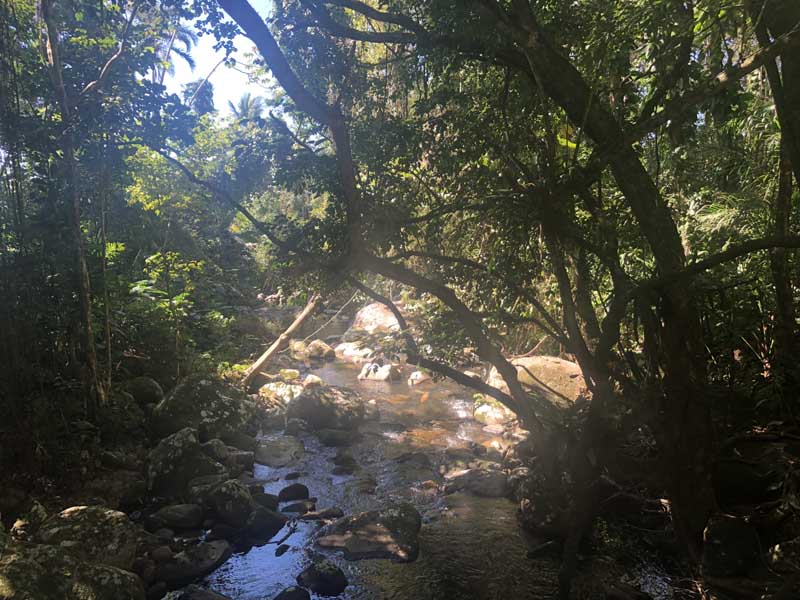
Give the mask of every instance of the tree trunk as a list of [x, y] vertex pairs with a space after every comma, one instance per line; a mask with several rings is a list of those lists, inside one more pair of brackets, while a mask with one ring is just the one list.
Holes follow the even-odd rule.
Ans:
[[[676, 529], [694, 560], [699, 560], [702, 547], [702, 533], [708, 518], [717, 506], [711, 480], [713, 456], [713, 435], [709, 408], [705, 401], [706, 367], [701, 329], [691, 288], [686, 283], [676, 282], [664, 286], [661, 292], [663, 393], [660, 399], [658, 420], [652, 424], [658, 441], [671, 502]], [[541, 29], [532, 14], [527, 0], [513, 0], [514, 13], [506, 23], [525, 54], [533, 77], [547, 95], [562, 107], [576, 126], [583, 127], [594, 143], [607, 152], [612, 173], [653, 253], [659, 273], [663, 275], [679, 271], [685, 266], [685, 256], [678, 231], [669, 209], [614, 116], [594, 93], [573, 64], [550, 42], [548, 34]]]
[[[794, 352], [796, 326], [789, 259], [790, 253], [787, 248], [775, 248], [770, 253], [770, 263], [776, 302], [775, 343], [775, 370], [780, 383], [790, 388], [794, 387], [794, 379], [791, 375], [794, 365]], [[786, 153], [786, 148], [782, 142], [779, 165], [778, 188], [772, 208], [773, 231], [776, 236], [785, 237], [788, 233], [790, 226], [792, 192], [793, 192], [791, 164]]]
[[242, 382], [245, 388], [248, 390], [254, 379], [276, 354], [286, 347], [294, 334], [303, 324], [317, 309], [321, 303], [320, 297], [314, 294], [303, 310], [297, 316], [293, 322], [253, 364], [246, 372]]

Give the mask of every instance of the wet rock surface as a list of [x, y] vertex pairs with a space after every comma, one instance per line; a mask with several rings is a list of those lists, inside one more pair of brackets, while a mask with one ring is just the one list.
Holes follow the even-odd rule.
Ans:
[[186, 549], [158, 565], [156, 576], [157, 580], [165, 582], [170, 588], [190, 583], [212, 571], [230, 557], [232, 549], [229, 543], [223, 540], [201, 543]]
[[305, 449], [303, 442], [293, 436], [282, 436], [267, 440], [261, 440], [255, 452], [255, 462], [272, 467], [284, 467], [294, 463], [303, 456]]
[[199, 527], [203, 521], [203, 510], [201, 506], [196, 504], [178, 504], [164, 507], [153, 514], [150, 518], [153, 524], [153, 529], [159, 529], [163, 527], [174, 529], [191, 529]]
[[298, 575], [297, 580], [300, 585], [309, 589], [313, 592], [322, 596], [336, 596], [342, 593], [348, 585], [347, 579], [343, 571], [337, 566], [328, 560], [324, 559], [318, 559]]
[[329, 386], [306, 388], [289, 406], [286, 415], [288, 419], [302, 419], [312, 430], [327, 429], [353, 429], [363, 421], [365, 416], [365, 408], [364, 403], [358, 393], [346, 388]]
[[370, 511], [347, 517], [343, 517], [328, 527], [318, 541], [320, 547], [342, 550], [345, 558], [349, 560], [357, 560], [373, 558], [385, 558], [400, 561], [412, 561], [417, 558], [419, 551], [418, 535], [422, 524], [420, 515], [412, 505], [406, 503], [399, 506], [376, 511]]

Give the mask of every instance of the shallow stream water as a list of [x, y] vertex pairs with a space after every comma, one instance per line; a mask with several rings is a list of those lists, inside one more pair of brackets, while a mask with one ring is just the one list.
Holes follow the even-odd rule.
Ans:
[[439, 483], [446, 458], [466, 453], [474, 443], [501, 449], [510, 442], [486, 432], [472, 417], [472, 392], [455, 384], [439, 382], [410, 387], [404, 382], [390, 383], [357, 381], [357, 368], [337, 362], [312, 371], [327, 384], [350, 387], [375, 404], [380, 417], [361, 426], [359, 438], [349, 450], [362, 468], [349, 476], [332, 476], [335, 449], [322, 447], [313, 435], [302, 436], [307, 452], [297, 463], [279, 470], [256, 464], [255, 479], [263, 481], [266, 492], [275, 493], [290, 483], [283, 478], [290, 473], [302, 473], [297, 481], [306, 485], [317, 500], [317, 508], [340, 507], [346, 514], [386, 507], [400, 500], [412, 501], [423, 517], [419, 558], [413, 563], [395, 563], [384, 559], [349, 562], [336, 553], [321, 552], [312, 542], [320, 526], [315, 522], [301, 522], [286, 527], [275, 538], [291, 547], [283, 556], [276, 556], [274, 542], [233, 556], [204, 582], [207, 587], [238, 600], [270, 600], [290, 584], [308, 563], [310, 551], [325, 554], [345, 571], [350, 584], [341, 598], [410, 600], [550, 598], [556, 589], [557, 564], [551, 559], [531, 560], [525, 556], [531, 542], [523, 539], [511, 500], [484, 498], [460, 493], [444, 496], [429, 480]]

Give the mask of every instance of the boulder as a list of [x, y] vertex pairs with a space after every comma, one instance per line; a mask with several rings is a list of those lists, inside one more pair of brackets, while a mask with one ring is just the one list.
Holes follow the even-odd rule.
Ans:
[[457, 471], [446, 475], [445, 493], [451, 493], [461, 491], [466, 491], [481, 497], [506, 497], [509, 493], [508, 478], [506, 474], [498, 470], [488, 470], [476, 468]]
[[324, 384], [323, 380], [319, 377], [313, 374], [308, 374], [303, 381], [303, 386], [306, 387], [323, 386]]
[[301, 515], [300, 519], [304, 521], [313, 521], [330, 520], [339, 519], [345, 515], [341, 509], [335, 507], [331, 507], [326, 509], [309, 511]]
[[314, 501], [309, 499], [291, 503], [282, 508], [280, 512], [302, 515], [316, 510], [316, 505]]
[[104, 564], [98, 564], [84, 561], [62, 547], [45, 545], [9, 543], [4, 552], [0, 552], [0, 599], [9, 600], [145, 600], [145, 592], [142, 580], [134, 573]]
[[297, 580], [298, 584], [309, 589], [313, 592], [322, 596], [336, 596], [342, 593], [347, 586], [348, 582], [342, 570], [327, 559], [318, 559], [298, 575]]
[[336, 359], [336, 354], [333, 348], [322, 340], [313, 340], [307, 347], [305, 353], [307, 358], [313, 360], [322, 360], [327, 361]]
[[254, 452], [258, 444], [258, 440], [254, 437], [242, 431], [235, 431], [223, 435], [222, 441], [229, 446], [231, 446], [244, 451]]
[[304, 484], [298, 483], [293, 483], [281, 490], [278, 495], [279, 502], [283, 502], [297, 500], [304, 500], [309, 498], [309, 490]]
[[158, 444], [148, 455], [147, 482], [148, 488], [153, 494], [170, 497], [182, 496], [187, 489], [188, 483], [194, 478], [213, 475], [220, 476], [227, 475], [227, 469], [221, 464], [207, 456], [203, 451], [198, 439], [197, 430], [188, 427], [161, 440]]
[[153, 522], [157, 524], [156, 529], [164, 527], [175, 530], [186, 529], [192, 529], [200, 527], [203, 521], [203, 510], [201, 506], [197, 504], [177, 504], [164, 507], [149, 517]]
[[498, 402], [491, 400], [485, 400], [476, 404], [473, 413], [473, 419], [478, 422], [488, 426], [502, 425], [515, 419], [516, 415], [510, 410]]
[[156, 580], [165, 582], [169, 587], [176, 587], [190, 583], [211, 572], [221, 565], [231, 556], [232, 550], [230, 545], [225, 539], [208, 542], [204, 542], [191, 546], [176, 554], [170, 559], [158, 564], [156, 574]]
[[[511, 363], [516, 367], [519, 381], [523, 386], [536, 390], [541, 394], [553, 405], [560, 408], [568, 408], [579, 397], [586, 392], [586, 385], [579, 364], [551, 356], [529, 356], [512, 359]], [[488, 375], [487, 383], [509, 394], [508, 386], [494, 367]]]
[[412, 386], [419, 385], [425, 383], [429, 383], [433, 380], [428, 374], [422, 371], [413, 371], [407, 381], [408, 386]]
[[231, 479], [221, 484], [212, 491], [209, 497], [209, 501], [216, 511], [221, 521], [234, 527], [240, 528], [245, 526], [255, 506], [250, 493], [246, 485], [240, 481]]
[[296, 383], [288, 383], [281, 381], [274, 381], [261, 386], [258, 391], [259, 397], [279, 403], [278, 406], [286, 406], [302, 393], [304, 386]]
[[124, 384], [124, 388], [134, 399], [139, 405], [143, 407], [149, 404], [158, 404], [164, 399], [164, 393], [159, 383], [150, 377], [140, 376], [128, 381]]
[[229, 447], [229, 463], [227, 464], [237, 465], [245, 469], [252, 470], [255, 462], [255, 453]]
[[305, 448], [303, 443], [300, 439], [287, 435], [286, 435], [267, 440], [261, 440], [255, 452], [255, 461], [262, 464], [275, 468], [280, 468], [292, 464], [301, 458], [305, 452]]
[[330, 447], [343, 447], [352, 445], [356, 439], [354, 433], [355, 432], [337, 429], [321, 429], [316, 432], [317, 437], [323, 445]]
[[263, 506], [257, 506], [252, 512], [249, 517], [246, 526], [247, 537], [257, 544], [262, 544], [267, 542], [280, 531], [288, 520], [285, 516]]
[[367, 347], [363, 347], [360, 342], [342, 342], [336, 346], [334, 350], [337, 358], [346, 362], [357, 364], [361, 364], [368, 362], [373, 353], [373, 350]]
[[285, 368], [279, 370], [279, 377], [283, 380], [287, 382], [295, 381], [300, 378], [300, 371], [296, 369], [289, 368]]
[[322, 547], [342, 550], [347, 561], [376, 558], [390, 559], [401, 562], [410, 562], [416, 560], [419, 552], [418, 536], [421, 526], [421, 516], [411, 504], [403, 503], [395, 507], [382, 510], [364, 512], [339, 519], [327, 527], [317, 542]]
[[215, 438], [208, 441], [202, 444], [202, 449], [204, 453], [214, 460], [224, 464], [229, 459], [230, 455], [227, 445], [222, 440]]
[[273, 511], [277, 511], [279, 503], [278, 496], [273, 494], [265, 493], [260, 494], [254, 494], [253, 497], [254, 501], [259, 505], [265, 508], [267, 508]]
[[365, 404], [357, 393], [346, 388], [328, 386], [306, 388], [295, 400], [291, 402], [287, 410], [287, 419], [302, 419], [307, 423], [310, 429], [315, 430], [328, 428], [347, 429], [353, 429], [365, 419]]
[[284, 434], [288, 436], [297, 436], [308, 431], [308, 425], [303, 419], [292, 418], [287, 420], [284, 429]]
[[220, 380], [209, 377], [193, 376], [183, 381], [163, 400], [154, 408], [152, 420], [153, 429], [157, 436], [164, 437], [174, 433], [187, 426], [198, 429], [203, 439], [220, 438], [224, 440], [226, 435], [245, 428], [256, 415], [255, 405], [244, 392]]
[[187, 490], [186, 497], [189, 502], [199, 505], [205, 508], [212, 508], [210, 501], [211, 494], [217, 486], [230, 479], [229, 474], [225, 473], [193, 478], [187, 485]]
[[402, 374], [398, 368], [394, 365], [388, 364], [384, 365], [380, 365], [376, 363], [367, 363], [363, 365], [361, 372], [357, 375], [359, 380], [374, 381], [398, 381], [402, 378]]
[[343, 337], [345, 341], [358, 338], [364, 335], [387, 334], [391, 334], [399, 331], [400, 327], [392, 311], [383, 304], [375, 302], [367, 305], [359, 310], [356, 314], [353, 322]]
[[308, 591], [302, 588], [295, 586], [291, 586], [281, 591], [273, 600], [310, 600], [311, 597]]
[[99, 506], [74, 506], [50, 517], [42, 524], [36, 536], [36, 541], [41, 543], [59, 547], [88, 562], [93, 562], [131, 571], [139, 539], [138, 529], [124, 513]]

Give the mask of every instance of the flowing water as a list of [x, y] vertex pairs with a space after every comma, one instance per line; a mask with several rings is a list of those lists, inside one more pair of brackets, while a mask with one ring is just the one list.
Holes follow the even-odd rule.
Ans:
[[[404, 383], [358, 382], [356, 368], [336, 362], [312, 371], [328, 384], [351, 387], [376, 406], [380, 417], [361, 426], [359, 439], [349, 450], [363, 468], [350, 476], [332, 476], [334, 449], [322, 447], [313, 435], [303, 436], [307, 451], [299, 463], [279, 469], [256, 465], [255, 478], [263, 482], [267, 492], [276, 493], [290, 482], [284, 479], [286, 474], [300, 472], [300, 479], [317, 499], [317, 508], [340, 507], [346, 514], [385, 507], [401, 500], [411, 501], [423, 516], [419, 558], [413, 563], [396, 563], [386, 560], [347, 561], [335, 553], [324, 553], [344, 570], [350, 583], [342, 598], [411, 600], [550, 598], [556, 589], [557, 564], [550, 558], [533, 560], [525, 557], [531, 541], [524, 540], [510, 499], [483, 498], [460, 493], [444, 496], [431, 482], [441, 483], [445, 460], [469, 455], [476, 444], [500, 449], [510, 442], [486, 432], [480, 424], [472, 420], [472, 392], [454, 384], [438, 382], [413, 388]], [[207, 587], [238, 600], [270, 600], [284, 588], [295, 583], [295, 578], [309, 562], [309, 552], [320, 552], [312, 542], [320, 526], [312, 522], [301, 522], [286, 527], [273, 539], [284, 539], [290, 550], [278, 557], [273, 543], [235, 555], [206, 580]]]

